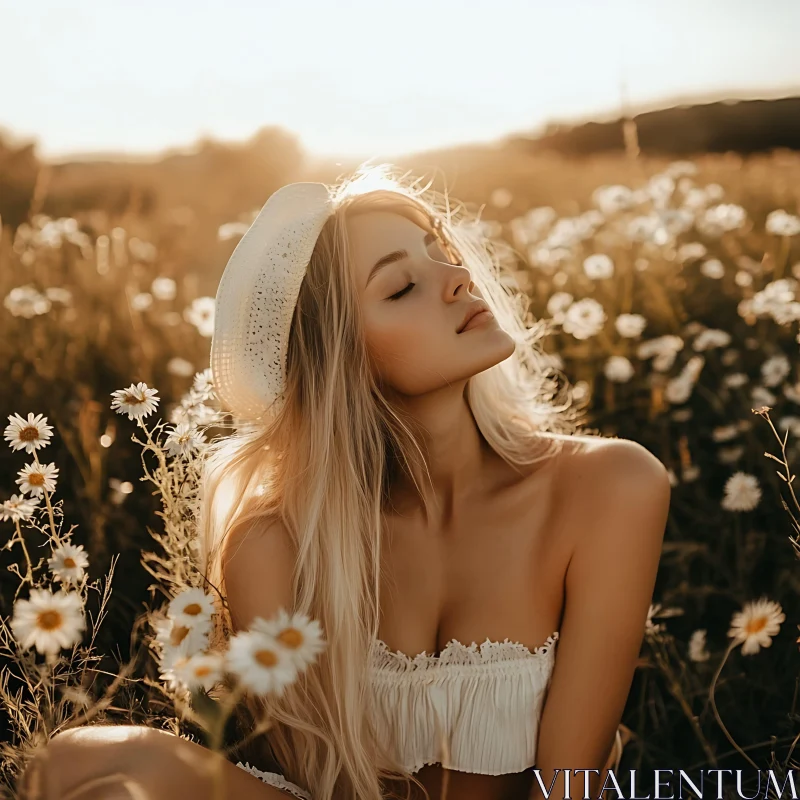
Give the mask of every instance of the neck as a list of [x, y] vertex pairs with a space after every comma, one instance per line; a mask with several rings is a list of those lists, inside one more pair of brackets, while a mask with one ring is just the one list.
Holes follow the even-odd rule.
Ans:
[[419, 489], [407, 475], [400, 475], [392, 491], [393, 504], [421, 512], [427, 522], [445, 526], [449, 524], [462, 501], [481, 489], [488, 462], [498, 458], [479, 430], [466, 399], [464, 387], [449, 386], [439, 391], [413, 397], [392, 398], [414, 420], [414, 428], [420, 440], [430, 479], [422, 471], [414, 473]]

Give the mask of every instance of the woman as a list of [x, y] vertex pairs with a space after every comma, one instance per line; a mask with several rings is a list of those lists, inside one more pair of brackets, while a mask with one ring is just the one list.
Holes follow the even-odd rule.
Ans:
[[[237, 433], [214, 444], [202, 485], [201, 550], [207, 577], [228, 601], [217, 641], [284, 607], [321, 621], [327, 650], [280, 698], [247, 698], [251, 718], [266, 711], [275, 722], [240, 773], [251, 785], [225, 771], [239, 797], [375, 798], [395, 796], [488, 800], [543, 797], [533, 773], [562, 797], [564, 770], [592, 770], [588, 789], [595, 795], [620, 753], [619, 728], [651, 601], [670, 497], [668, 473], [656, 458], [635, 442], [576, 434], [577, 414], [568, 397], [562, 397], [537, 343], [542, 330], [527, 325], [525, 300], [499, 278], [497, 258], [477, 226], [460, 225], [430, 197], [380, 168], [363, 170], [333, 189], [314, 183], [285, 186], [271, 197], [231, 257], [218, 291], [212, 366], [217, 394], [237, 418]], [[583, 773], [572, 773], [571, 796], [583, 796]]]

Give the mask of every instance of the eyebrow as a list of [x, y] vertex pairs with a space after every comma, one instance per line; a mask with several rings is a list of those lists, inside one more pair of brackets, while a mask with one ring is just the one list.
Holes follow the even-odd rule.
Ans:
[[[392, 263], [399, 261], [408, 257], [408, 251], [403, 249], [392, 252], [380, 258], [373, 266], [367, 279], [365, 286], [368, 285], [374, 276], [380, 269]], [[428, 232], [424, 237], [422, 246], [426, 247], [437, 238], [435, 232]]]

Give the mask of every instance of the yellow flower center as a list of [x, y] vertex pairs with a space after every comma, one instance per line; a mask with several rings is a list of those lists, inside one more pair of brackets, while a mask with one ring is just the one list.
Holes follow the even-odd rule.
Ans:
[[124, 396], [123, 402], [129, 405], [143, 404], [144, 398], [142, 396], [128, 392]]
[[298, 630], [294, 628], [287, 628], [282, 630], [277, 637], [283, 644], [292, 649], [298, 649], [303, 643], [304, 639], [302, 633]]
[[201, 606], [197, 603], [191, 603], [184, 608], [184, 613], [190, 615], [196, 615], [200, 614], [202, 610]]
[[198, 677], [203, 677], [209, 674], [212, 670], [206, 665], [199, 665], [195, 670], [195, 675]]
[[259, 650], [254, 655], [256, 661], [264, 667], [272, 667], [276, 665], [278, 661], [277, 657], [273, 651], [269, 650]]
[[184, 626], [173, 626], [170, 637], [170, 642], [174, 647], [180, 644], [189, 632], [189, 628]]
[[36, 441], [39, 437], [39, 433], [38, 429], [34, 426], [29, 426], [24, 428], [20, 431], [19, 436], [20, 440], [25, 441]]
[[746, 630], [749, 634], [753, 634], [757, 633], [763, 629], [766, 625], [766, 617], [757, 617], [749, 621], [746, 626]]
[[42, 486], [44, 483], [44, 477], [42, 473], [32, 472], [27, 477], [28, 483], [33, 486]]
[[66, 557], [64, 560], [64, 566], [68, 568], [73, 568], [77, 566], [77, 564], [76, 563], [72, 557]]
[[57, 610], [49, 610], [39, 613], [37, 623], [39, 627], [45, 630], [53, 630], [59, 628], [62, 623], [62, 615]]

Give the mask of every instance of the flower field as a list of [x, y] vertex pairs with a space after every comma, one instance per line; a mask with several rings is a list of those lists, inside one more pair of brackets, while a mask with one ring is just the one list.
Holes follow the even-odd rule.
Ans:
[[[506, 154], [460, 169], [456, 197], [482, 209], [481, 222], [505, 268], [504, 281], [527, 295], [530, 318], [547, 324], [544, 350], [588, 404], [591, 429], [644, 444], [669, 468], [672, 503], [654, 598], [623, 722], [633, 731], [620, 768], [797, 768], [800, 599], [800, 508], [793, 486], [800, 429], [800, 156], [777, 153], [749, 158], [707, 156], [691, 161], [613, 158], [568, 162]], [[207, 442], [224, 427], [208, 362], [217, 274], [198, 274], [192, 254], [195, 220], [176, 234], [159, 219], [114, 216], [102, 210], [50, 217], [45, 201], [23, 225], [0, 232], [0, 356], [5, 366], [0, 391], [4, 436], [0, 464], [0, 717], [2, 728], [0, 785], [12, 794], [27, 748], [67, 727], [97, 720], [155, 725], [221, 747], [227, 742], [226, 715], [244, 690], [277, 693], [324, 650], [325, 634], [316, 621], [282, 614], [232, 638], [226, 652], [209, 649], [209, 631], [218, 598], [202, 588], [202, 577], [192, 567], [195, 482]], [[230, 252], [256, 210], [231, 208], [230, 221], [218, 227], [217, 243]]]

